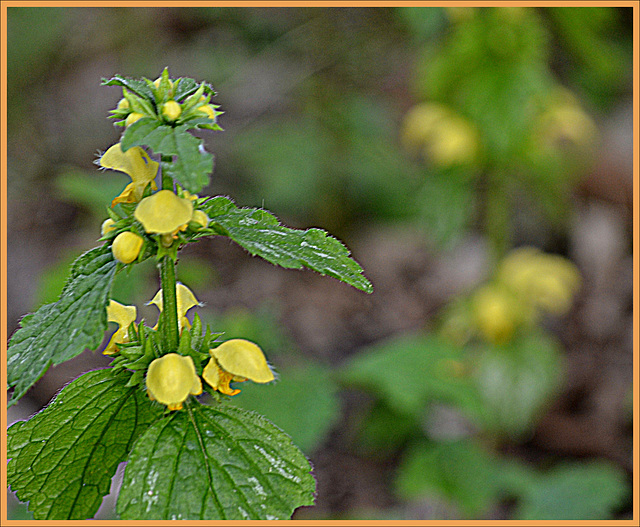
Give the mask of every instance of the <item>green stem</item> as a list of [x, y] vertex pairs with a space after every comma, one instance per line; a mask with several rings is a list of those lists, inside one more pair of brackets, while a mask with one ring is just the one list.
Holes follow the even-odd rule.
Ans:
[[176, 292], [175, 264], [171, 257], [164, 256], [160, 265], [160, 273], [162, 292], [162, 301], [163, 305], [162, 314], [162, 332], [167, 349], [171, 351], [176, 351], [178, 347], [178, 340], [179, 336], [178, 329], [178, 322]]
[[[165, 174], [163, 169], [162, 178], [162, 189], [174, 190], [173, 179], [169, 176]], [[171, 163], [173, 160], [172, 156], [161, 155], [161, 159], [162, 163]]]
[[486, 233], [489, 239], [495, 260], [498, 261], [505, 255], [510, 241], [510, 212], [509, 201], [504, 179], [502, 174], [496, 171], [492, 171], [487, 174], [487, 190], [485, 208], [485, 221]]

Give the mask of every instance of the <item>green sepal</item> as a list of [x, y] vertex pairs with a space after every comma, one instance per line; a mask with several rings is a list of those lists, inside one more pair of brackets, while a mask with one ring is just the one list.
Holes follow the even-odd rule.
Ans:
[[332, 277], [368, 293], [373, 291], [373, 285], [362, 275], [363, 271], [359, 264], [351, 258], [349, 250], [338, 240], [329, 235], [326, 231], [314, 228], [306, 230], [291, 229], [280, 225], [279, 220], [268, 211], [257, 208], [238, 208], [228, 197], [216, 196], [207, 201], [202, 208], [210, 219], [209, 228], [213, 229], [217, 234], [227, 236], [247, 250], [251, 255], [257, 255], [274, 264], [287, 268], [298, 269], [304, 267]]
[[149, 520], [180, 519], [204, 520], [227, 519], [289, 519], [297, 507], [314, 504], [315, 483], [309, 462], [288, 436], [266, 419], [258, 414], [222, 404], [213, 407], [189, 402], [185, 410], [174, 412], [152, 426], [138, 439], [129, 457], [117, 505], [117, 511], [123, 519]]
[[152, 104], [144, 99], [136, 95], [125, 89], [123, 89], [123, 95], [125, 99], [129, 102], [130, 108], [133, 112], [137, 112], [151, 117], [156, 115]]
[[57, 365], [73, 358], [88, 348], [94, 350], [100, 345], [107, 327], [107, 319], [106, 308], [109, 301], [108, 297], [116, 270], [116, 264], [109, 246], [105, 245], [91, 250], [80, 256], [72, 265], [70, 275], [57, 302], [41, 306], [36, 312], [22, 319], [21, 326], [11, 338], [7, 352], [7, 386], [15, 388], [9, 406], [14, 405], [47, 370], [52, 365]]
[[109, 493], [112, 478], [119, 464], [126, 460], [134, 442], [150, 425], [161, 417], [162, 412], [150, 403], [143, 391], [126, 387], [127, 375], [114, 375], [110, 368], [84, 374], [66, 386], [47, 408], [28, 420], [15, 423], [7, 430], [7, 481], [20, 500], [27, 501], [35, 519], [60, 520], [82, 520], [95, 516], [104, 496]]

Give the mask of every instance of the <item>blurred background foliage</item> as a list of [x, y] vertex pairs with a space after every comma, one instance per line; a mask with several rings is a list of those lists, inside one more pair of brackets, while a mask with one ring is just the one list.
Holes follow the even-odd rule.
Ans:
[[[632, 93], [632, 8], [451, 8], [429, 7], [347, 8], [52, 8], [9, 7], [7, 53], [8, 103], [8, 328], [11, 335], [23, 314], [58, 297], [72, 259], [96, 244], [107, 203], [125, 186], [128, 177], [98, 173], [92, 161], [118, 139], [119, 131], [105, 119], [120, 97], [120, 90], [100, 86], [101, 79], [116, 74], [154, 78], [168, 65], [170, 74], [209, 81], [217, 89], [224, 133], [200, 132], [217, 163], [208, 194], [226, 194], [243, 206], [264, 206], [292, 227], [320, 226], [347, 242], [375, 285], [370, 298], [312, 273], [275, 270], [217, 239], [184, 250], [178, 275], [206, 305], [199, 314], [226, 338], [243, 337], [260, 343], [280, 377], [270, 386], [240, 385], [242, 393], [228, 402], [263, 413], [289, 434], [314, 463], [318, 486], [317, 507], [297, 510], [298, 519], [598, 519], [631, 517], [632, 419], [631, 97]], [[10, 422], [39, 410], [63, 384], [84, 371], [109, 364], [98, 351], [51, 370], [10, 414]], [[152, 298], [159, 284], [152, 262], [117, 278], [112, 297], [139, 306]], [[99, 518], [113, 518], [113, 495], [107, 497]], [[13, 518], [29, 516], [12, 500]], [[140, 315], [154, 321], [154, 307], [144, 307]]]

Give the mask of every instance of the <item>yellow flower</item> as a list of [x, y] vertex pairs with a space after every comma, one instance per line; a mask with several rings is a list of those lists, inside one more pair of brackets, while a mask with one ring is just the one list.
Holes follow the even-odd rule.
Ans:
[[131, 112], [127, 117], [125, 121], [125, 126], [127, 127], [144, 117], [144, 114], [137, 112]]
[[[183, 327], [191, 328], [190, 323], [185, 314], [192, 308], [201, 305], [195, 296], [189, 288], [183, 284], [178, 282], [176, 285], [176, 299], [178, 319], [178, 328], [180, 333]], [[161, 312], [163, 309], [163, 305], [162, 290], [161, 288], [147, 305], [154, 304]]]
[[523, 303], [527, 303], [534, 308], [543, 310], [553, 314], [560, 315], [565, 313], [569, 310], [573, 298], [581, 285], [581, 278], [577, 267], [570, 261], [558, 255], [546, 254], [534, 247], [523, 247], [512, 251], [503, 261], [498, 271], [498, 280], [509, 288], [517, 295], [521, 297]]
[[211, 359], [204, 369], [202, 376], [207, 383], [222, 393], [232, 396], [241, 391], [237, 389], [231, 389], [229, 385], [231, 381], [243, 382], [248, 379], [258, 383], [265, 383], [275, 380], [274, 375], [267, 362], [262, 350], [255, 344], [243, 339], [232, 339], [209, 351]]
[[119, 203], [135, 203], [141, 200], [145, 188], [150, 184], [153, 191], [157, 188], [154, 180], [158, 171], [159, 164], [151, 159], [145, 151], [139, 147], [133, 147], [122, 153], [120, 142], [108, 149], [100, 159], [99, 164], [104, 168], [116, 170], [124, 172], [131, 177], [132, 182], [126, 186], [122, 193], [113, 200], [111, 204], [112, 207]]
[[126, 231], [119, 234], [114, 240], [111, 247], [114, 258], [119, 261], [125, 264], [131, 263], [138, 257], [144, 241], [139, 235], [129, 231]]
[[101, 228], [101, 235], [104, 236], [108, 233], [114, 230], [113, 224], [114, 225], [115, 223], [114, 219], [108, 218], [102, 223]]
[[135, 321], [137, 316], [136, 306], [129, 306], [121, 304], [111, 299], [107, 309], [107, 316], [108, 322], [114, 322], [118, 324], [118, 330], [112, 336], [103, 353], [108, 356], [117, 352], [117, 344], [129, 342], [128, 329], [131, 323]]
[[182, 111], [180, 104], [173, 100], [170, 100], [165, 103], [162, 108], [162, 114], [170, 121], [175, 121], [181, 115]]
[[160, 190], [160, 191], [145, 198], [138, 204], [134, 213], [135, 218], [140, 221], [147, 232], [157, 234], [169, 234], [174, 235], [179, 230], [185, 229], [192, 217], [193, 213], [193, 205], [191, 200], [178, 197], [175, 193], [169, 190]]
[[147, 392], [150, 399], [155, 400], [167, 406], [169, 410], [179, 410], [189, 395], [198, 395], [202, 393], [202, 383], [197, 375], [192, 358], [187, 356], [182, 356], [176, 353], [169, 353], [151, 362], [147, 372], [146, 381]]
[[475, 323], [482, 336], [489, 342], [496, 344], [503, 344], [509, 341], [522, 321], [522, 315], [516, 300], [509, 291], [492, 284], [479, 288], [474, 295], [472, 300], [473, 312]]
[[215, 121], [216, 117], [216, 116], [214, 108], [209, 104], [205, 105], [201, 106], [203, 107], [198, 108], [198, 111], [204, 114], [209, 118]]

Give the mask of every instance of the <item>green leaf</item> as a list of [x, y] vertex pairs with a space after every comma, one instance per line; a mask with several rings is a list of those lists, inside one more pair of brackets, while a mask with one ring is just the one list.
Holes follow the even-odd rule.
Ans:
[[227, 236], [247, 250], [253, 255], [257, 255], [274, 264], [287, 268], [298, 268], [306, 267], [322, 274], [331, 276], [368, 293], [372, 292], [373, 286], [362, 274], [363, 270], [358, 263], [351, 259], [349, 250], [338, 240], [332, 237], [325, 231], [319, 229], [297, 230], [282, 226], [276, 217], [266, 210], [254, 208], [237, 208], [231, 200], [225, 197], [217, 196], [206, 202], [204, 208], [211, 221], [209, 226], [218, 234]]
[[195, 405], [184, 411], [175, 412], [150, 428], [137, 441], [130, 456], [116, 508], [122, 519], [289, 519], [296, 507], [313, 504], [315, 485], [309, 462], [285, 434], [262, 416], [229, 406], [211, 406]]
[[116, 267], [109, 245], [90, 250], [80, 256], [73, 264], [69, 278], [57, 302], [41, 306], [35, 313], [25, 316], [21, 322], [21, 326], [11, 338], [7, 352], [7, 381], [9, 387], [15, 387], [9, 406], [16, 403], [44, 373], [52, 365], [60, 364], [82, 353], [86, 348], [95, 349], [101, 344], [107, 325], [106, 307]]
[[480, 402], [485, 409], [484, 416], [485, 420], [484, 427], [492, 431], [516, 436], [530, 431], [542, 411], [560, 385], [562, 373], [562, 366], [559, 345], [551, 336], [539, 331], [519, 336], [504, 347], [487, 347], [478, 357], [474, 374], [474, 382], [478, 388]]
[[458, 370], [464, 370], [464, 357], [460, 349], [439, 338], [421, 334], [415, 334], [393, 339], [374, 345], [353, 358], [344, 368], [341, 374], [341, 380], [345, 383], [363, 388], [376, 394], [387, 403], [390, 409], [405, 415], [420, 415], [428, 403], [434, 401], [456, 404], [470, 414], [477, 412], [477, 392], [464, 372], [457, 374]]
[[106, 86], [120, 86], [129, 90], [138, 96], [151, 102], [154, 101], [153, 93], [144, 80], [134, 79], [118, 75], [116, 75], [110, 79], [102, 79], [101, 85]]
[[249, 383], [243, 383], [236, 386], [241, 389], [241, 393], [231, 399], [231, 403], [239, 407], [256, 412], [266, 417], [289, 434], [296, 445], [306, 452], [312, 452], [325, 438], [338, 417], [340, 404], [337, 394], [337, 386], [331, 377], [330, 369], [320, 364], [309, 363], [305, 365], [280, 371], [280, 378], [277, 382], [264, 385]]
[[556, 467], [545, 474], [536, 474], [532, 482], [524, 491], [515, 515], [516, 519], [537, 520], [602, 520], [611, 518], [613, 510], [622, 505], [622, 501], [628, 496], [630, 490], [625, 481], [625, 475], [620, 469], [610, 463], [602, 461], [595, 461], [586, 463], [566, 463]]
[[171, 127], [151, 118], [141, 118], [126, 129], [121, 142], [123, 151], [135, 146], [147, 146], [152, 149], [154, 153], [169, 156], [178, 156], [172, 163], [162, 163], [162, 173], [170, 176], [189, 192], [197, 193], [209, 184], [210, 175], [213, 170], [213, 154], [199, 151], [203, 141], [188, 133], [188, 125]]
[[433, 494], [451, 501], [460, 507], [467, 517], [477, 517], [486, 512], [490, 505], [498, 500], [502, 491], [499, 479], [499, 467], [496, 459], [475, 443], [468, 441], [455, 441], [457, 442], [434, 443], [420, 442], [408, 451], [398, 467], [398, 476], [395, 482], [396, 493], [403, 499], [409, 500]]
[[29, 420], [16, 423], [9, 428], [7, 434], [7, 482], [22, 501], [27, 501], [35, 519], [88, 519], [96, 513], [105, 495], [109, 493], [112, 478], [119, 464], [125, 460], [136, 438], [153, 422], [162, 416], [162, 409], [151, 404], [142, 391], [125, 387], [128, 375], [114, 376], [109, 368], [85, 374], [66, 386], [48, 407]]

